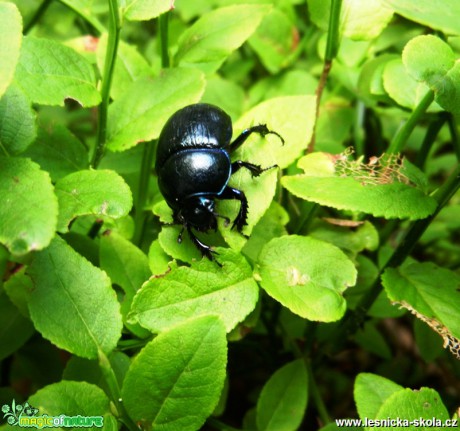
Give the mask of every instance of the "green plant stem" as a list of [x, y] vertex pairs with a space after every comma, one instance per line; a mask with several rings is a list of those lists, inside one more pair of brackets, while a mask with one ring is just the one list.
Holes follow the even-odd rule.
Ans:
[[448, 118], [446, 114], [442, 113], [435, 118], [429, 125], [420, 149], [417, 154], [415, 165], [424, 171], [424, 166], [430, 151], [440, 130]]
[[328, 33], [323, 70], [316, 91], [316, 120], [311, 140], [307, 148], [307, 153], [313, 152], [315, 144], [316, 126], [317, 120], [319, 116], [319, 110], [322, 96], [332, 65], [333, 60], [337, 54], [340, 45], [339, 40], [340, 16], [342, 0], [331, 0], [331, 7], [329, 21]]
[[109, 360], [107, 356], [101, 351], [98, 352], [99, 365], [103, 377], [108, 387], [111, 399], [115, 406], [116, 406], [120, 421], [131, 431], [139, 431], [139, 428], [132, 420], [127, 413], [122, 402], [121, 391], [116, 376]]
[[[145, 206], [147, 201], [150, 177], [155, 145], [155, 141], [151, 141], [145, 143], [142, 159], [141, 171], [140, 175], [138, 191], [138, 198], [135, 206], [136, 210], [135, 217], [135, 232], [133, 242], [138, 245], [141, 245], [142, 238], [144, 234], [146, 219]], [[166, 68], [170, 67], [168, 36], [169, 12], [159, 16], [159, 21], [161, 48], [162, 67]]]
[[343, 320], [339, 330], [336, 335], [336, 339], [334, 344], [335, 348], [342, 346], [348, 335], [353, 334], [363, 323], [370, 308], [382, 290], [381, 280], [381, 276], [386, 269], [392, 267], [396, 267], [402, 264], [409, 255], [420, 238], [430, 224], [439, 212], [448, 202], [452, 196], [456, 193], [460, 186], [460, 164], [444, 184], [432, 195], [438, 204], [436, 210], [432, 215], [424, 219], [413, 222], [411, 226], [390, 258], [387, 262], [381, 269], [375, 281], [369, 291], [363, 297], [356, 308], [354, 312], [349, 312]]
[[434, 92], [431, 90], [429, 90], [415, 109], [411, 114], [406, 122], [397, 132], [394, 137], [390, 144], [389, 148], [387, 149], [387, 153], [392, 154], [400, 153], [407, 141], [410, 135], [422, 116], [434, 100]]
[[458, 161], [460, 161], [460, 140], [458, 131], [458, 127], [455, 116], [453, 114], [449, 114], [448, 117], [448, 123], [454, 149], [456, 156]]
[[107, 129], [107, 122], [110, 92], [117, 54], [121, 28], [121, 24], [118, 4], [118, 0], [109, 0], [109, 6], [110, 10], [109, 17], [109, 27], [108, 40], [102, 81], [101, 98], [101, 103], [99, 107], [98, 128], [97, 142], [96, 147], [91, 164], [93, 168], [97, 168], [105, 152]]
[[162, 68], [170, 68], [169, 45], [168, 36], [169, 18], [170, 12], [165, 13], [160, 15], [159, 18], [160, 38], [161, 46], [161, 50]]
[[103, 220], [99, 219], [100, 220], [96, 220], [92, 225], [88, 233], [88, 237], [94, 240], [100, 231], [103, 225]]
[[314, 403], [318, 413], [324, 425], [332, 422], [332, 421], [327, 410], [320, 393], [314, 376], [310, 361], [306, 361], [306, 366], [308, 375], [309, 391]]
[[340, 44], [339, 42], [340, 16], [342, 4], [342, 0], [331, 0], [331, 7], [327, 41], [325, 59], [327, 61], [332, 61], [336, 56], [338, 52]]
[[306, 228], [308, 228], [314, 219], [320, 208], [318, 204], [314, 203], [310, 203], [310, 206], [308, 210], [303, 212], [300, 217], [294, 232], [296, 234], [300, 234], [300, 232]]
[[356, 103], [355, 115], [354, 134], [354, 145], [355, 153], [357, 157], [364, 155], [364, 120], [365, 116], [366, 108], [365, 104], [361, 101], [358, 100]]
[[50, 5], [52, 1], [53, 0], [44, 0], [37, 9], [32, 17], [24, 27], [23, 32], [24, 35], [27, 35], [30, 31], [37, 23], [46, 11]]
[[[83, 8], [79, 8], [77, 2], [72, 1], [68, 0], [57, 0], [62, 4], [69, 8], [73, 11], [85, 21], [89, 23], [96, 31], [99, 34], [105, 32], [105, 28], [100, 22], [97, 18], [86, 12]], [[111, 1], [114, 0], [109, 0], [109, 6]]]
[[219, 420], [215, 418], [211, 417], [209, 417], [206, 421], [209, 425], [222, 431], [240, 431], [240, 430], [231, 426], [227, 425]]
[[136, 244], [140, 246], [141, 244], [145, 228], [146, 214], [145, 209], [148, 193], [152, 162], [154, 153], [155, 141], [144, 142], [144, 149], [142, 159], [141, 170], [139, 180], [138, 193], [137, 202], [135, 206], [135, 231], [133, 241]]

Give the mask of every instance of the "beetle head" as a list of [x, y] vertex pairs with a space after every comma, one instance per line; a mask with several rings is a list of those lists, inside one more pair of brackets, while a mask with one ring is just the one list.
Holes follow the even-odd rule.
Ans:
[[199, 231], [206, 231], [210, 229], [217, 230], [217, 222], [214, 210], [215, 203], [213, 199], [197, 196], [189, 197], [182, 205], [177, 215], [178, 222], [185, 225], [189, 225]]

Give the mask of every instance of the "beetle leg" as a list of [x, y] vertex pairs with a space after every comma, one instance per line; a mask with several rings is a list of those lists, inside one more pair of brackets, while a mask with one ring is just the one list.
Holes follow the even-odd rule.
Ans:
[[236, 172], [241, 168], [243, 167], [249, 170], [251, 174], [252, 177], [256, 177], [260, 175], [262, 173], [273, 168], [275, 168], [279, 166], [277, 165], [273, 165], [266, 168], [261, 168], [261, 166], [247, 162], [239, 160], [237, 160], [231, 164], [232, 174], [232, 175]]
[[[229, 222], [230, 224], [230, 219], [227, 217], [215, 212], [213, 212], [213, 214], [215, 217], [219, 217], [225, 220], [224, 221], [225, 226], [228, 226]], [[217, 226], [216, 224], [215, 230], [217, 230]]]
[[252, 133], [257, 133], [263, 137], [269, 134], [273, 134], [277, 136], [281, 141], [284, 146], [284, 140], [281, 135], [274, 131], [269, 130], [265, 124], [260, 124], [256, 126], [254, 126], [244, 130], [228, 147], [228, 152], [232, 152], [238, 149], [246, 140]]
[[233, 230], [236, 226], [238, 232], [241, 233], [243, 228], [247, 223], [248, 206], [248, 202], [246, 197], [244, 193], [240, 190], [232, 188], [227, 186], [219, 197], [221, 199], [235, 199], [240, 201], [241, 205], [239, 212], [233, 223], [232, 228]]
[[223, 266], [214, 258], [213, 254], [219, 254], [219, 253], [211, 249], [211, 247], [205, 244], [201, 241], [198, 238], [193, 232], [190, 226], [187, 226], [187, 231], [191, 241], [201, 253], [202, 255], [212, 261], [215, 260], [218, 265]]
[[182, 243], [182, 239], [185, 226], [182, 226], [182, 228], [178, 236], [177, 241], [179, 244]]

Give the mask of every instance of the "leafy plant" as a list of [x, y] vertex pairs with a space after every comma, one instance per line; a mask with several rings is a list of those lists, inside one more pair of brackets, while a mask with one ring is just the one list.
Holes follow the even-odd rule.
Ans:
[[[70, 0], [16, 1], [0, 1], [0, 312], [1, 404], [7, 430], [19, 421], [19, 407], [28, 407], [27, 416], [84, 418], [107, 429], [199, 430], [326, 430], [405, 426], [440, 427], [456, 420], [459, 396], [460, 228], [459, 116], [460, 112], [460, 9], [457, 0], [318, 0], [248, 1]], [[244, 191], [250, 204], [244, 237], [219, 220], [218, 231], [201, 234], [216, 249], [221, 266], [202, 258], [188, 238], [178, 244], [179, 226], [171, 226], [171, 212], [159, 192], [153, 170], [157, 137], [168, 118], [179, 108], [200, 101], [216, 104], [232, 115], [235, 135], [253, 124], [263, 123], [285, 138], [282, 146], [276, 136], [252, 137], [238, 151], [236, 157], [265, 166], [279, 165], [254, 179], [244, 169], [232, 176], [231, 184]], [[218, 211], [234, 218], [239, 208], [237, 201], [220, 201]]]

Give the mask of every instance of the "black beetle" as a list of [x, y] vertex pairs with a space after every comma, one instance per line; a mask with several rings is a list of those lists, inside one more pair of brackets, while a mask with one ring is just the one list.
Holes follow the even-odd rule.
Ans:
[[212, 253], [217, 253], [197, 238], [192, 229], [203, 232], [217, 228], [217, 217], [224, 218], [227, 224], [230, 219], [215, 212], [215, 199], [238, 199], [241, 203], [240, 210], [232, 226], [240, 232], [247, 223], [248, 203], [243, 191], [227, 186], [231, 175], [243, 167], [249, 170], [253, 177], [258, 176], [263, 172], [277, 165], [262, 169], [259, 165], [239, 160], [231, 162], [229, 154], [241, 146], [253, 132], [261, 135], [274, 134], [284, 141], [278, 133], [269, 130], [264, 123], [246, 129], [232, 142], [232, 120], [222, 109], [210, 104], [200, 103], [187, 106], [173, 114], [162, 129], [159, 139], [156, 156], [156, 169], [160, 191], [173, 211], [174, 224], [181, 224], [183, 227], [178, 239], [181, 243], [184, 229], [187, 229], [190, 239], [203, 255], [213, 260]]

